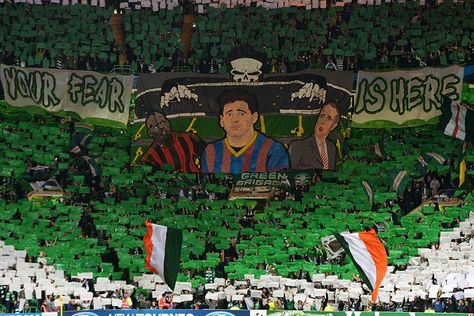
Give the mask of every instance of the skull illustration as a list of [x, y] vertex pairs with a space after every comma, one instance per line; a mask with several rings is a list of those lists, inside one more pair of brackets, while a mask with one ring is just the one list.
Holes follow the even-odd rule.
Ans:
[[262, 73], [260, 69], [263, 63], [255, 59], [249, 58], [237, 58], [239, 59], [232, 60], [231, 63], [232, 68], [231, 73], [233, 75], [233, 79], [237, 82], [254, 82], [258, 81], [259, 77]]

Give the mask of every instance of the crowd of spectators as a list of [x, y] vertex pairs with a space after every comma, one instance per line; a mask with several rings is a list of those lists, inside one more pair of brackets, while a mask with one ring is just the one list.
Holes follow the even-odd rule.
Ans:
[[92, 70], [107, 72], [112, 70], [113, 65], [117, 63], [117, 48], [114, 43], [110, 21], [113, 11], [113, 7], [104, 8], [79, 5], [70, 5], [66, 6], [53, 4], [35, 5], [20, 3], [5, 2], [0, 5], [3, 26], [0, 30], [0, 35], [2, 43], [0, 47], [0, 59], [2, 63], [26, 67]]
[[[94, 293], [93, 300], [83, 300], [77, 294], [61, 297], [64, 303], [63, 310], [82, 310], [102, 308], [109, 309], [223, 309], [246, 310], [261, 309], [273, 311], [286, 310], [313, 311], [376, 311], [399, 312], [454, 313], [472, 313], [474, 309], [474, 300], [470, 297], [465, 298], [462, 294], [463, 288], [453, 287], [451, 295], [442, 295], [438, 293], [436, 297], [418, 294], [412, 295], [408, 298], [398, 299], [392, 294], [392, 299], [372, 304], [369, 298], [370, 290], [364, 286], [358, 288], [353, 286], [361, 283], [361, 279], [354, 273], [352, 280], [346, 282], [335, 278], [330, 279], [330, 275], [310, 275], [302, 270], [286, 279], [279, 277], [275, 268], [269, 263], [266, 268], [267, 275], [259, 280], [254, 279], [252, 274], [241, 280], [219, 278], [216, 272], [209, 268], [205, 273], [205, 278], [193, 287], [185, 283], [177, 284], [174, 293], [167, 290], [161, 279], [156, 282], [156, 291], [145, 289], [141, 278], [127, 286], [122, 285], [115, 289], [98, 288], [101, 282], [86, 278], [75, 277], [75, 284], [85, 291]], [[5, 307], [4, 312], [10, 313], [19, 312], [48, 312], [59, 311], [61, 302], [59, 295], [48, 294], [44, 291], [32, 291], [28, 294], [26, 288], [22, 287], [18, 290], [12, 290], [8, 285], [0, 286], [0, 305]], [[414, 287], [421, 283], [426, 290], [432, 286], [443, 285], [445, 280], [440, 280], [435, 277], [436, 273], [434, 269], [427, 285], [416, 278], [410, 281]], [[457, 240], [457, 245], [468, 244], [474, 236], [474, 221], [471, 220], [470, 229], [466, 234], [462, 233]], [[40, 255], [37, 259], [39, 269], [45, 268], [48, 274], [54, 274], [54, 269], [49, 269], [44, 260]], [[429, 265], [427, 258], [422, 258], [421, 262], [414, 264], [426, 269]], [[63, 282], [56, 282], [62, 285], [73, 280], [65, 275]], [[439, 244], [434, 244], [433, 251], [439, 251]], [[31, 263], [33, 258], [27, 256], [25, 260]], [[37, 283], [36, 276], [31, 281]], [[107, 279], [105, 283], [112, 284]], [[97, 306], [96, 299], [100, 302]]]
[[[136, 260], [142, 267], [143, 249], [137, 244], [126, 246], [116, 242], [130, 235], [117, 235], [115, 228], [105, 226], [102, 217], [108, 213], [106, 221], [116, 222], [127, 231], [140, 233], [143, 218], [157, 219], [163, 216], [172, 219], [186, 218], [186, 223], [208, 221], [210, 217], [216, 217], [206, 231], [200, 231], [199, 226], [185, 227], [187, 237], [197, 234], [198, 238], [183, 253], [182, 281], [195, 280], [192, 287], [177, 294], [174, 303], [166, 302], [171, 296], [144, 290], [138, 282], [132, 290], [99, 291], [89, 280], [82, 284], [97, 297], [124, 300], [128, 307], [219, 308], [252, 308], [314, 310], [389, 310], [418, 311], [439, 308], [439, 303], [423, 297], [399, 302], [390, 302], [373, 308], [364, 297], [369, 291], [361, 287], [361, 297], [346, 301], [336, 299], [342, 290], [334, 283], [324, 284], [314, 278], [308, 267], [285, 271], [262, 256], [248, 270], [263, 271], [268, 275], [313, 284], [315, 289], [327, 290], [328, 296], [306, 302], [284, 296], [272, 295], [273, 291], [268, 285], [252, 285], [252, 278], [232, 272], [231, 267], [255, 256], [255, 251], [245, 246], [262, 236], [262, 226], [288, 230], [289, 235], [280, 242], [286, 258], [281, 258], [290, 265], [301, 262], [314, 268], [336, 266], [349, 263], [346, 257], [329, 260], [322, 245], [312, 243], [313, 247], [302, 246], [299, 231], [307, 229], [316, 219], [310, 216], [324, 211], [315, 201], [340, 203], [344, 198], [338, 194], [351, 191], [351, 178], [360, 170], [344, 176], [344, 167], [335, 181], [323, 174], [323, 181], [336, 182], [334, 188], [318, 193], [308, 191], [322, 179], [314, 176], [314, 183], [307, 183], [296, 189], [302, 192], [288, 195], [292, 199], [286, 204], [277, 204], [277, 210], [261, 212], [262, 205], [226, 205], [222, 203], [232, 185], [232, 177], [216, 175], [194, 175], [163, 171], [157, 174], [161, 179], [154, 179], [152, 172], [144, 167], [145, 173], [135, 174], [140, 167], [131, 168], [129, 162], [132, 155], [127, 135], [116, 131], [96, 131], [87, 153], [96, 157], [103, 170], [102, 177], [94, 176], [87, 165], [77, 164], [64, 145], [74, 132], [73, 124], [58, 118], [56, 122], [47, 122], [40, 119], [31, 126], [7, 120], [2, 123], [2, 135], [7, 145], [32, 131], [44, 131], [44, 136], [39, 132], [42, 142], [28, 144], [21, 148], [11, 147], [7, 162], [23, 162], [27, 169], [49, 163], [45, 159], [51, 159], [50, 167], [60, 169], [54, 176], [66, 190], [66, 196], [46, 214], [39, 213], [33, 224], [45, 223], [42, 229], [52, 231], [48, 236], [38, 237], [36, 249], [44, 249], [45, 253], [31, 259], [42, 264], [61, 264], [63, 259], [54, 257], [52, 248], [65, 242], [55, 236], [54, 230], [67, 224], [75, 225], [76, 240], [92, 242], [92, 247], [103, 250], [99, 255], [100, 261], [90, 267], [91, 272], [103, 275], [106, 266], [111, 268], [109, 277], [133, 284], [139, 274], [135, 266], [123, 266], [124, 259]], [[401, 217], [419, 203], [420, 196], [427, 198], [454, 184], [448, 173], [433, 171], [421, 181], [413, 183], [415, 194], [410, 198], [410, 187], [404, 194], [399, 207], [394, 199], [376, 199], [371, 214], [393, 214], [384, 219], [364, 218], [368, 213], [352, 200], [338, 207], [339, 211], [330, 210], [330, 218], [335, 223], [342, 216], [353, 221], [341, 221], [341, 229], [390, 229], [402, 229], [399, 238], [406, 244], [408, 240], [422, 241], [424, 232], [407, 231]], [[412, 144], [427, 136], [422, 133], [409, 132], [406, 139], [395, 132], [385, 136], [387, 153], [403, 147], [400, 157], [413, 156], [422, 144]], [[29, 190], [22, 186], [22, 176], [13, 172], [9, 175], [2, 174], [2, 194], [4, 201], [12, 205], [20, 205]], [[400, 159], [397, 155], [381, 159], [374, 154], [370, 145], [366, 145], [355, 134], [349, 145], [354, 152], [353, 157], [350, 150], [346, 165], [356, 167], [354, 157], [358, 147], [365, 149], [364, 158], [356, 159], [360, 162], [364, 160], [372, 166], [383, 163], [393, 163]], [[463, 219], [458, 210], [458, 214], [446, 219], [419, 217], [416, 225], [444, 225], [443, 228], [456, 227]], [[472, 303], [469, 299], [465, 305], [461, 299], [445, 298], [442, 309], [451, 310], [472, 310]], [[26, 224], [31, 210], [22, 211], [19, 207], [3, 220], [9, 223]], [[10, 312], [18, 308], [20, 293], [12, 293], [5, 288], [5, 305]], [[251, 300], [243, 300], [215, 296], [230, 286]], [[78, 215], [68, 214], [75, 221], [70, 224], [60, 211], [61, 205], [83, 209]], [[52, 310], [46, 294], [34, 301], [28, 301], [28, 307], [38, 304], [38, 309]], [[93, 308], [75, 297], [71, 297], [67, 309]], [[408, 266], [406, 260], [392, 262], [395, 271], [405, 271]], [[345, 279], [360, 282], [356, 272], [339, 272]], [[120, 208], [127, 208], [122, 219], [104, 209], [105, 202], [119, 215]], [[45, 156], [40, 153], [47, 149], [54, 151], [58, 148], [67, 155]], [[2, 237], [20, 241], [20, 231], [7, 232]], [[91, 250], [87, 248], [72, 254], [72, 260], [79, 260]], [[454, 160], [449, 158], [446, 164], [437, 169], [454, 170]], [[32, 145], [40, 155], [15, 156], [14, 153], [28, 153]], [[55, 140], [59, 145], [47, 144], [43, 141], [53, 135], [60, 135]], [[193, 294], [192, 300], [182, 300], [177, 297]], [[423, 244], [434, 249], [439, 247], [436, 242]], [[317, 229], [323, 231], [328, 223], [320, 223]], [[305, 288], [297, 284], [295, 295]], [[260, 291], [262, 295], [250, 296], [251, 291]], [[381, 179], [382, 183], [378, 188], [388, 187], [385, 180]], [[329, 277], [333, 272], [327, 269], [323, 277]], [[138, 212], [133, 212], [129, 202], [133, 203]], [[387, 236], [383, 238], [393, 247], [391, 240]], [[237, 235], [221, 235], [233, 231]], [[302, 202], [309, 196], [312, 202]], [[116, 167], [107, 172], [110, 164]]]
[[311, 11], [295, 8], [271, 10], [256, 7], [241, 7], [230, 10], [209, 9], [206, 15], [199, 16], [196, 23], [196, 30], [193, 40], [193, 57], [209, 62], [212, 58], [225, 62], [225, 57], [236, 45], [245, 44], [265, 52], [268, 58], [267, 72], [287, 72], [309, 67], [356, 71], [360, 69], [387, 68], [413, 68], [425, 66], [442, 66], [455, 63], [472, 63], [474, 49], [469, 35], [472, 29], [472, 23], [469, 17], [461, 18], [471, 10], [471, 4], [430, 4], [419, 6], [413, 2], [402, 3], [394, 2], [375, 6], [364, 6], [353, 3], [343, 7]]
[[451, 64], [471, 64], [474, 59], [472, 5], [467, 1], [458, 3], [448, 2], [437, 4], [427, 1], [426, 5], [421, 6], [411, 2], [395, 2], [374, 6], [351, 3], [345, 6], [316, 10], [306, 10], [294, 7], [269, 10], [262, 7], [241, 6], [230, 9], [207, 7], [204, 12], [196, 13], [190, 52], [183, 52], [184, 44], [180, 40], [183, 24], [183, 11], [180, 7], [156, 12], [148, 10], [122, 10], [125, 42], [115, 42], [111, 24], [114, 7], [96, 8], [87, 6], [33, 5], [5, 2], [0, 5], [0, 11], [4, 12], [10, 29], [5, 29], [1, 34], [0, 61], [4, 63], [27, 67], [91, 70], [109, 72], [120, 63], [130, 65], [133, 73], [184, 70], [204, 73], [225, 73], [227, 69], [226, 59], [233, 49], [241, 45], [249, 45], [266, 54], [265, 71], [271, 73], [284, 73], [309, 68], [356, 71], [362, 69], [414, 68], [426, 66], [445, 66]]

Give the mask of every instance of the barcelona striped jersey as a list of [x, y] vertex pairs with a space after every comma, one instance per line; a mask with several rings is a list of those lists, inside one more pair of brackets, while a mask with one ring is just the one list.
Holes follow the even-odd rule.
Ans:
[[289, 167], [289, 160], [287, 152], [284, 146], [280, 143], [255, 131], [254, 138], [244, 147], [237, 151], [229, 145], [226, 139], [216, 141], [207, 145], [201, 157], [201, 171], [211, 173], [215, 173], [219, 172], [236, 174], [244, 172], [269, 172], [278, 171]]

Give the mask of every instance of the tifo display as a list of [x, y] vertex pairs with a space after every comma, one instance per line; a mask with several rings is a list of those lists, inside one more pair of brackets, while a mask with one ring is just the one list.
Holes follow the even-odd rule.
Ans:
[[76, 316], [298, 316], [399, 316], [432, 313], [474, 314], [474, 83], [473, 9], [470, 1], [355, 1], [217, 0], [186, 2], [173, 0], [111, 1], [98, 0], [8, 1], [0, 3], [0, 82], [0, 315]]

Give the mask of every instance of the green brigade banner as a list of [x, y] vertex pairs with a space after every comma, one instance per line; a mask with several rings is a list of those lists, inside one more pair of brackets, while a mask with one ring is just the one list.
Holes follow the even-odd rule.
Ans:
[[240, 199], [264, 199], [277, 198], [281, 197], [282, 200], [289, 198], [287, 194], [294, 195], [295, 189], [298, 187], [308, 186], [312, 184], [314, 173], [310, 171], [303, 171], [290, 170], [283, 172], [246, 172], [234, 175], [233, 182], [233, 186], [228, 198], [229, 200]]
[[382, 72], [359, 71], [358, 80], [354, 105], [353, 126], [358, 127], [390, 127], [413, 126], [430, 123], [435, 123], [437, 116], [441, 115], [442, 96], [444, 95], [455, 101], [461, 100], [462, 84], [464, 68], [456, 65], [444, 68], [426, 68], [411, 70], [401, 70]]
[[352, 72], [332, 72], [321, 70], [310, 70], [288, 74], [264, 74], [264, 58], [260, 54], [247, 47], [238, 49], [229, 60], [230, 74], [161, 73], [139, 75], [135, 119], [133, 130], [133, 149], [135, 153], [132, 164], [145, 163], [160, 169], [167, 168], [184, 172], [224, 173], [237, 174], [245, 172], [276, 172], [288, 169], [305, 170], [312, 169], [333, 170], [342, 159], [344, 139], [348, 134], [348, 122], [352, 98], [351, 92], [353, 76]]
[[40, 109], [60, 115], [73, 115], [92, 124], [107, 125], [113, 125], [117, 123], [123, 127], [127, 124], [128, 119], [133, 76], [106, 75], [95, 72], [85, 71], [60, 70], [36, 68], [24, 68], [4, 65], [0, 65], [0, 75], [6, 102], [13, 107]]

